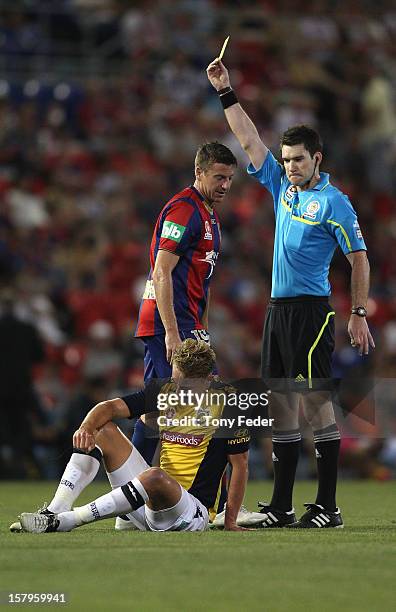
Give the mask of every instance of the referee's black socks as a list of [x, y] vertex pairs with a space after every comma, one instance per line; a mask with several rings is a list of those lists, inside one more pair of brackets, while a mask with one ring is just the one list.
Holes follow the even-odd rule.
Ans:
[[315, 454], [316, 454], [318, 474], [318, 489], [316, 503], [321, 505], [327, 510], [332, 511], [336, 511], [336, 489], [337, 481], [338, 461], [340, 445], [340, 434], [337, 426], [335, 423], [323, 429], [314, 431]]
[[273, 451], [274, 487], [272, 499], [270, 505], [274, 508], [286, 512], [291, 510], [293, 506], [292, 499], [293, 489], [297, 465], [300, 451], [301, 437], [300, 431], [298, 429], [286, 431], [273, 431], [272, 442], [273, 440]]

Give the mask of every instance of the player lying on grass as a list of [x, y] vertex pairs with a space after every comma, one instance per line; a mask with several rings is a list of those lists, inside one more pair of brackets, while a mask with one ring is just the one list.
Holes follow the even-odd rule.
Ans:
[[[173, 378], [167, 381], [157, 381], [137, 393], [99, 403], [87, 415], [73, 437], [74, 452], [66, 468], [54, 497], [48, 507], [36, 513], [24, 513], [19, 517], [23, 530], [34, 533], [60, 531], [68, 531], [87, 523], [127, 513], [138, 529], [156, 531], [201, 531], [207, 527], [210, 513], [215, 516], [222, 476], [229, 461], [232, 467], [225, 517], [225, 529], [233, 531], [243, 530], [235, 523], [244, 496], [247, 478], [249, 434], [240, 435], [240, 430], [228, 429], [226, 436], [221, 438], [216, 423], [220, 417], [226, 418], [228, 408], [225, 399], [228, 388], [209, 381], [215, 359], [215, 352], [205, 342], [187, 339], [173, 353]], [[159, 467], [149, 467], [137, 450], [112, 421], [113, 419], [137, 417], [158, 407], [165, 409], [158, 420], [162, 444]], [[103, 458], [112, 491], [85, 505], [71, 509], [74, 502], [82, 491], [95, 477]], [[171, 403], [169, 393], [178, 394], [176, 399], [189, 390], [197, 394], [205, 393], [209, 401], [197, 411], [197, 403], [178, 401]], [[183, 417], [187, 417], [188, 425], [178, 424]]]

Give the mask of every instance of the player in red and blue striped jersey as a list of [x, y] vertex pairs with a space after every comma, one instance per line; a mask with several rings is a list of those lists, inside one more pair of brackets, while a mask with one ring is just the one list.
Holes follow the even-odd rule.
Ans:
[[[171, 376], [171, 362], [173, 351], [186, 338], [191, 337], [209, 342], [208, 326], [209, 286], [220, 249], [221, 236], [219, 220], [216, 209], [223, 201], [230, 188], [237, 162], [231, 151], [221, 143], [213, 142], [200, 146], [195, 157], [195, 182], [171, 198], [163, 208], [156, 223], [150, 249], [150, 270], [140, 309], [136, 334], [145, 344], [144, 377], [146, 383], [152, 378], [167, 378]], [[138, 421], [132, 441], [147, 462], [151, 464], [156, 446], [156, 440], [142, 421]]]
[[167, 334], [163, 323], [155, 293], [153, 276], [159, 251], [167, 251], [170, 255], [164, 257], [176, 264], [172, 272], [173, 300], [174, 310], [179, 335], [192, 330], [204, 330], [205, 326], [202, 321], [208, 298], [209, 285], [220, 250], [220, 226], [217, 212], [206, 203], [204, 197], [194, 185], [176, 194], [163, 208], [156, 223], [150, 249], [150, 262], [151, 266], [142, 301], [136, 333], [137, 337], [143, 337]]

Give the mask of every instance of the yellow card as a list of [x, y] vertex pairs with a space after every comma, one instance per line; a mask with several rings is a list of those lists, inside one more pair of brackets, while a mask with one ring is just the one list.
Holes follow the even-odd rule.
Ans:
[[223, 44], [222, 48], [218, 57], [219, 60], [223, 60], [222, 59], [224, 55], [225, 50], [227, 46], [230, 36], [228, 36], [225, 40]]

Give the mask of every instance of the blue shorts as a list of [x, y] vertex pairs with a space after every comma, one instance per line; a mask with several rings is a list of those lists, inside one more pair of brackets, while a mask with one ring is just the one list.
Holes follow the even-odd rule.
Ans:
[[[145, 346], [144, 363], [144, 380], [145, 384], [153, 378], [170, 378], [172, 373], [172, 366], [167, 360], [166, 355], [165, 338], [165, 334], [141, 338]], [[192, 330], [185, 332], [180, 332], [180, 336], [182, 340], [189, 338], [198, 339], [202, 340], [210, 344], [210, 338], [209, 333], [204, 330]], [[217, 374], [217, 369], [216, 365], [212, 373]]]

